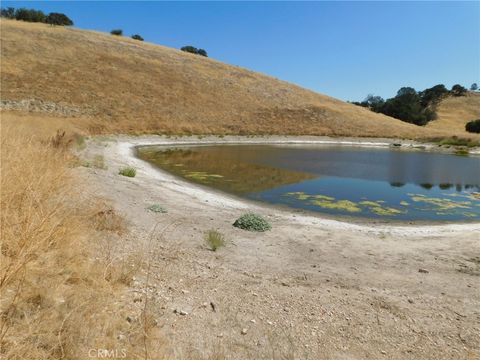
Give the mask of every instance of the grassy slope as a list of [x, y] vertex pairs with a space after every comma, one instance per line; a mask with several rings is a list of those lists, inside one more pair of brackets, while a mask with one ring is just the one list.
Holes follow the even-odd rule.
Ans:
[[17, 100], [34, 98], [79, 107], [85, 112], [85, 116], [71, 121], [91, 133], [112, 132], [129, 132], [249, 134], [269, 134], [273, 133], [360, 136], [413, 137], [442, 136], [442, 132], [426, 130], [302, 88], [276, 79], [216, 61], [164, 47], [100, 33], [5, 20], [1, 20], [2, 99]]
[[471, 120], [480, 119], [480, 93], [473, 93], [469, 92], [467, 96], [457, 97], [449, 97], [445, 99], [438, 105], [437, 110], [438, 119], [429, 123], [426, 127], [441, 131], [449, 131], [459, 133], [465, 132], [465, 124]]

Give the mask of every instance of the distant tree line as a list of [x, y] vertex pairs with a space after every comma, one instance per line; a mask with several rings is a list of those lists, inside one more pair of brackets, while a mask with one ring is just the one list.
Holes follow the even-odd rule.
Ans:
[[[21, 8], [16, 9], [12, 7], [0, 8], [0, 17], [29, 22], [37, 22], [62, 26], [72, 26], [74, 23], [66, 14], [53, 12], [46, 14], [40, 10]], [[180, 50], [206, 57], [208, 57], [207, 52], [203, 49], [190, 46], [184, 46]], [[113, 29], [110, 33], [117, 36], [123, 36], [123, 29]], [[130, 38], [140, 41], [144, 41], [143, 37], [138, 34], [134, 34]]]
[[65, 26], [69, 26], [73, 25], [73, 21], [65, 15], [66, 14], [53, 12], [48, 14], [48, 15], [39, 10], [23, 8], [16, 9], [11, 7], [0, 9], [0, 16], [5, 18], [19, 20], [29, 22], [36, 22], [45, 23], [53, 25]]
[[[364, 101], [360, 102], [352, 102], [353, 104], [368, 108], [372, 111], [390, 116], [406, 122], [422, 126], [435, 119], [436, 115], [435, 108], [439, 101], [447, 96], [462, 96], [467, 93], [467, 89], [459, 84], [454, 85], [449, 91], [443, 84], [440, 84], [418, 92], [414, 88], [408, 87], [403, 87], [399, 89], [395, 97], [384, 100], [381, 96], [368, 95]], [[472, 84], [471, 88], [473, 92], [478, 89], [477, 84]]]
[[185, 46], [181, 48], [182, 51], [187, 52], [194, 54], [200, 55], [201, 56], [208, 57], [208, 56], [207, 52], [203, 49], [199, 49], [195, 47], [191, 46]]

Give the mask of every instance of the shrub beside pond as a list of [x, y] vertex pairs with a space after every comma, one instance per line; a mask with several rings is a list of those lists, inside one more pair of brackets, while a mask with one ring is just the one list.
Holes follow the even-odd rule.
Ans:
[[124, 167], [119, 170], [119, 174], [128, 177], [135, 177], [136, 175], [136, 169], [132, 167]]
[[264, 218], [257, 214], [253, 213], [248, 213], [243, 215], [234, 222], [232, 226], [239, 228], [249, 231], [262, 232], [270, 230], [271, 226]]
[[167, 210], [165, 208], [158, 204], [153, 204], [147, 208], [148, 210], [157, 213], [167, 213]]

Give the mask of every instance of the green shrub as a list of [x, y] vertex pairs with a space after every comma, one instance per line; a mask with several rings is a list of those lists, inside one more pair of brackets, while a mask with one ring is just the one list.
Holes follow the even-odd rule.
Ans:
[[219, 248], [224, 246], [225, 242], [224, 235], [218, 231], [214, 229], [210, 229], [212, 230], [208, 230], [205, 234], [205, 240], [208, 246], [212, 251], [216, 251]]
[[467, 89], [459, 84], [456, 84], [452, 86], [451, 93], [455, 96], [462, 96], [466, 94], [467, 93]]
[[135, 177], [136, 175], [136, 169], [132, 167], [124, 167], [126, 168], [122, 168], [119, 170], [119, 174], [124, 176], [131, 177]]
[[135, 40], [144, 41], [143, 37], [137, 34], [133, 35], [130, 37]]
[[52, 12], [46, 17], [45, 21], [46, 23], [51, 25], [66, 26], [71, 26], [73, 25], [73, 21], [64, 14], [62, 13], [56, 13]]
[[119, 29], [114, 29], [113, 31], [112, 29], [110, 33], [113, 35], [120, 36], [124, 35], [123, 34], [123, 30]]
[[42, 11], [38, 10], [24, 8], [20, 8], [15, 11], [15, 18], [16, 20], [20, 20], [28, 22], [45, 22], [46, 16]]
[[263, 232], [271, 229], [271, 225], [263, 218], [259, 215], [254, 213], [248, 213], [243, 215], [234, 222], [233, 225], [235, 227], [250, 231]]
[[467, 132], [476, 133], [480, 133], [480, 119], [479, 119], [468, 122], [465, 127], [465, 128]]
[[207, 52], [203, 49], [199, 49], [195, 47], [188, 45], [190, 46], [185, 46], [181, 48], [182, 51], [187, 52], [194, 54], [200, 55], [201, 56], [208, 57], [208, 56]]
[[153, 204], [147, 208], [148, 210], [157, 213], [167, 213], [167, 210], [160, 205], [158, 204]]

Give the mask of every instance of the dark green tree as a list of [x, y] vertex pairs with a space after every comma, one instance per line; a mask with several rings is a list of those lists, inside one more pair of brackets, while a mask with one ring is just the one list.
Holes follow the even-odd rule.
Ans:
[[114, 29], [113, 31], [112, 29], [110, 33], [113, 35], [120, 36], [124, 35], [123, 34], [123, 30], [119, 29]]
[[451, 93], [455, 96], [462, 96], [466, 94], [467, 90], [467, 89], [459, 84], [456, 84], [452, 86]]
[[133, 35], [132, 34], [131, 38], [136, 40], [143, 41], [144, 41], [143, 37], [137, 34]]
[[62, 26], [71, 26], [73, 25], [73, 21], [64, 14], [62, 13], [56, 13], [52, 12], [46, 17], [45, 22], [48, 24]]
[[205, 57], [209, 57], [208, 56], [207, 52], [203, 49], [198, 49], [197, 54]]
[[20, 8], [15, 11], [15, 19], [18, 20], [30, 22], [45, 22], [46, 17], [44, 13], [42, 11], [38, 11], [33, 9]]
[[382, 97], [378, 96], [374, 96], [373, 94], [369, 94], [362, 103], [365, 105], [363, 106], [370, 108], [372, 111], [377, 112], [381, 112], [383, 107], [385, 103], [385, 101]]
[[180, 49], [182, 51], [191, 53], [196, 54], [198, 53], [198, 49], [195, 47], [188, 45], [190, 46], [185, 46]]
[[480, 133], [480, 119], [476, 119], [478, 120], [474, 120], [467, 123], [465, 128], [467, 132], [476, 133]]
[[431, 105], [435, 105], [443, 98], [449, 94], [449, 92], [447, 88], [443, 84], [439, 84], [425, 90], [419, 93], [419, 94], [421, 98], [422, 106], [426, 107]]
[[412, 87], [402, 87], [397, 93], [395, 97], [387, 100], [382, 108], [382, 113], [394, 117], [403, 121], [419, 125], [424, 125], [435, 118], [435, 114], [433, 110], [423, 108], [420, 95]]
[[15, 8], [11, 7], [7, 7], [9, 8], [2, 8], [0, 11], [0, 16], [6, 18], [11, 19], [15, 19]]
[[476, 91], [478, 90], [478, 86], [477, 83], [473, 83], [470, 88], [471, 91]]

